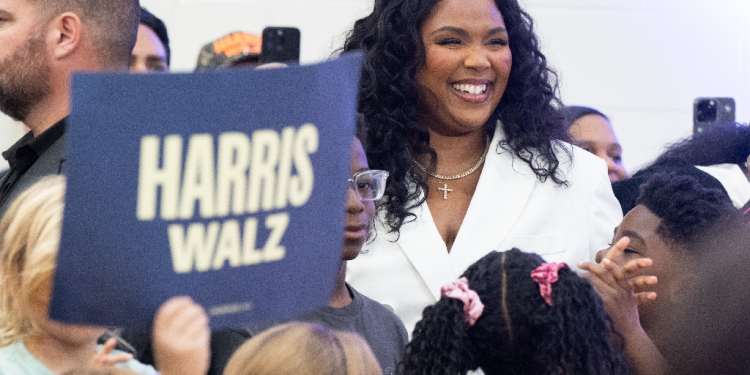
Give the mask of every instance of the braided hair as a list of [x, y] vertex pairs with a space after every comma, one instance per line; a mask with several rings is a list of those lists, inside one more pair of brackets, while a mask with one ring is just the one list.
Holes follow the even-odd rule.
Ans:
[[482, 315], [471, 328], [466, 327], [462, 301], [444, 296], [435, 304], [424, 309], [422, 320], [417, 323], [412, 340], [408, 345], [399, 368], [401, 374], [453, 375], [480, 368], [487, 374], [627, 374], [626, 363], [612, 340], [612, 322], [605, 312], [601, 301], [587, 280], [579, 277], [566, 266], [558, 271], [559, 280], [552, 285], [551, 306], [541, 296], [539, 286], [531, 277], [531, 272], [544, 262], [539, 255], [523, 252], [515, 248], [505, 252], [492, 252], [469, 267], [464, 275], [485, 306]]

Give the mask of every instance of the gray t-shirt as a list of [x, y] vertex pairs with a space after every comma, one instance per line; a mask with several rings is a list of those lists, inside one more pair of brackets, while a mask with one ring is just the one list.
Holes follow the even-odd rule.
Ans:
[[347, 286], [353, 297], [353, 301], [347, 306], [340, 308], [335, 308], [328, 306], [302, 314], [293, 320], [323, 324], [322, 325], [332, 329], [353, 332], [359, 334], [369, 344], [383, 371], [384, 375], [394, 374], [404, 348], [408, 342], [408, 334], [404, 325], [396, 315], [381, 304], [359, 293], [347, 283]]
[[402, 353], [408, 341], [408, 334], [402, 322], [394, 313], [379, 303], [360, 294], [353, 288], [347, 284], [348, 289], [353, 297], [352, 303], [342, 308], [334, 308], [327, 306], [321, 308], [281, 322], [268, 322], [241, 329], [228, 329], [212, 332], [211, 343], [211, 364], [208, 375], [220, 375], [233, 354], [247, 339], [258, 334], [271, 326], [289, 321], [299, 321], [317, 323], [332, 329], [353, 332], [361, 336], [371, 348], [383, 371], [383, 375], [390, 375], [395, 373], [396, 366], [402, 357]]

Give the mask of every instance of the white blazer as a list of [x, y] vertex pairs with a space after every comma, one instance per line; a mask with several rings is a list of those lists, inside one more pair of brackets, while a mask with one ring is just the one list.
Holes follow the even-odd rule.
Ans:
[[347, 264], [347, 281], [363, 294], [391, 308], [403, 321], [407, 329], [411, 333], [424, 308], [438, 301], [441, 286], [456, 280], [469, 266], [492, 250], [504, 251], [514, 247], [539, 254], [548, 262], [564, 262], [577, 271], [576, 262], [593, 260], [595, 252], [608, 246], [613, 236], [614, 229], [622, 219], [621, 208], [612, 191], [605, 161], [577, 147], [573, 147], [573, 164], [562, 152], [558, 153], [565, 178], [570, 184], [566, 187], [557, 186], [551, 179], [541, 182], [525, 162], [515, 159], [511, 152], [496, 148], [504, 135], [498, 126], [476, 189], [450, 253], [438, 232], [426, 203], [412, 210], [417, 219], [401, 225], [400, 236], [387, 232], [380, 214], [375, 220], [376, 239], [365, 246], [362, 254]]

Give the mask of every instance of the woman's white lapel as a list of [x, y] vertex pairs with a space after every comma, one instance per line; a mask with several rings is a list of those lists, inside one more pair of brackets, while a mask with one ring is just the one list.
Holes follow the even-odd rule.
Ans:
[[526, 163], [512, 157], [512, 153], [497, 146], [503, 137], [499, 122], [474, 195], [450, 253], [439, 234], [426, 204], [412, 210], [418, 219], [401, 227], [398, 243], [437, 300], [441, 286], [455, 280], [464, 272], [466, 268], [491, 251], [496, 250], [511, 230], [521, 214], [537, 179]]

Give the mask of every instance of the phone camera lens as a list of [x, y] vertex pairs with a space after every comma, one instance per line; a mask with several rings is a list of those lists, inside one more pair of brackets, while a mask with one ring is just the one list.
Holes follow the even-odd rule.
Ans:
[[696, 108], [696, 117], [697, 121], [702, 122], [712, 122], [716, 121], [717, 117], [717, 108], [715, 100], [702, 100], [697, 103]]

